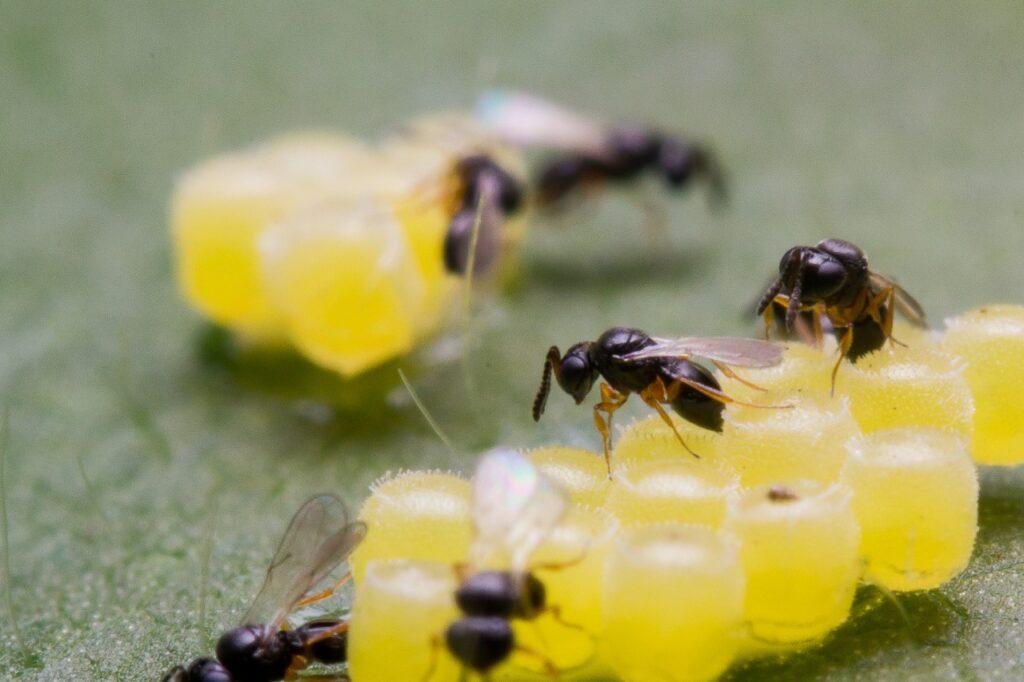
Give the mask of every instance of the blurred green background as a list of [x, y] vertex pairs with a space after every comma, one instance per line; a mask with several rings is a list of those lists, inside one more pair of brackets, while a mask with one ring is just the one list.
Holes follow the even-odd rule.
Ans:
[[[333, 488], [358, 505], [372, 479], [397, 467], [470, 467], [471, 453], [496, 444], [529, 446], [558, 441], [597, 447], [588, 412], [556, 393], [540, 426], [530, 422], [529, 407], [546, 347], [594, 337], [612, 324], [631, 324], [659, 333], [744, 333], [754, 328], [742, 315], [787, 246], [841, 235], [867, 248], [877, 270], [895, 275], [927, 305], [934, 320], [986, 302], [1022, 300], [1024, 220], [1024, 3], [977, 3], [540, 3], [0, 2], [0, 402], [9, 411], [5, 479], [11, 582], [4, 581], [0, 676], [47, 680], [156, 679], [164, 667], [210, 651], [210, 638], [242, 614], [289, 514], [310, 493]], [[288, 365], [267, 368], [218, 360], [218, 344], [175, 292], [167, 232], [167, 204], [176, 174], [204, 157], [295, 128], [331, 126], [372, 137], [412, 114], [468, 105], [488, 85], [522, 87], [607, 116], [656, 122], [712, 140], [731, 173], [734, 200], [727, 211], [711, 215], [698, 196], [667, 199], [671, 246], [654, 251], [641, 236], [642, 217], [624, 197], [610, 197], [558, 231], [536, 224], [526, 250], [519, 290], [480, 309], [466, 365], [410, 370], [422, 396], [464, 455], [451, 455], [398, 392], [359, 411], [325, 406]], [[981, 533], [969, 573], [935, 594], [905, 599], [909, 625], [887, 604], [808, 654], [734, 673], [737, 679], [1003, 679], [1024, 677], [1024, 471], [983, 471]]]

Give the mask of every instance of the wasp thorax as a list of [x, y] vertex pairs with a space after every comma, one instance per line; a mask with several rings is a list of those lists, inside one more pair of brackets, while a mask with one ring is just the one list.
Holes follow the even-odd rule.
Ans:
[[252, 682], [269, 682], [283, 678], [292, 661], [294, 654], [301, 650], [301, 645], [293, 633], [280, 631], [268, 636], [264, 625], [244, 625], [228, 631], [219, 639], [216, 648], [217, 659], [229, 670], [233, 678], [246, 680]]

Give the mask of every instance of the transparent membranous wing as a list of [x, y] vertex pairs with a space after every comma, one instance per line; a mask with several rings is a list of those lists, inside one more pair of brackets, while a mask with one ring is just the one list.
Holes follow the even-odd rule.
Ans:
[[681, 358], [698, 357], [729, 365], [758, 368], [778, 365], [782, 360], [783, 348], [766, 341], [736, 337], [682, 337], [675, 339], [654, 338], [655, 344], [625, 356], [628, 361], [647, 358]]
[[507, 560], [509, 569], [518, 572], [526, 571], [529, 558], [563, 517], [568, 508], [568, 497], [559, 486], [541, 474], [527, 458], [515, 451], [502, 449], [489, 452], [482, 457], [473, 478], [472, 514], [475, 532], [470, 558], [475, 567], [484, 567], [497, 559]]
[[493, 90], [486, 92], [477, 102], [476, 113], [483, 122], [495, 135], [511, 144], [524, 147], [535, 146], [564, 151], [588, 152], [599, 156], [603, 155], [607, 132], [605, 127], [597, 122], [536, 96], [527, 93], [509, 90]]
[[927, 317], [922, 305], [904, 289], [893, 281], [886, 277], [870, 271], [869, 275], [872, 291], [876, 293], [887, 288], [892, 288], [896, 308], [913, 324], [923, 327], [927, 326]]
[[279, 628], [300, 599], [325, 578], [342, 562], [346, 559], [365, 536], [367, 528], [362, 522], [353, 522], [345, 505], [338, 497], [330, 494], [322, 494], [309, 499], [294, 515], [268, 568], [264, 582], [254, 601], [242, 620], [242, 624], [264, 624], [270, 626], [269, 631]]

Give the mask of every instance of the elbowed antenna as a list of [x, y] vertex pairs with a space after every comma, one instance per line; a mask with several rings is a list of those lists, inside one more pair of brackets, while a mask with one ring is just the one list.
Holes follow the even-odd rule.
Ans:
[[552, 372], [557, 371], [561, 363], [561, 354], [558, 346], [551, 346], [546, 357], [543, 371], [541, 384], [535, 397], [533, 404], [532, 412], [534, 421], [538, 421], [544, 412], [548, 396], [550, 392]]

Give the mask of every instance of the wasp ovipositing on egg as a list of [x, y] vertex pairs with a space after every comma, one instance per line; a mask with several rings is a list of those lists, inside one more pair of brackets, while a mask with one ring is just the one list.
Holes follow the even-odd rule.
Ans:
[[294, 515], [269, 566], [263, 585], [239, 626], [223, 633], [216, 646], [216, 659], [205, 657], [194, 660], [187, 666], [177, 666], [164, 675], [161, 682], [269, 682], [286, 679], [313, 661], [326, 664], [345, 663], [348, 625], [347, 619], [318, 619], [304, 624], [293, 630], [287, 628], [287, 619], [294, 609], [328, 599], [349, 579], [347, 574], [333, 586], [320, 592], [309, 594], [313, 589], [330, 575], [350, 554], [367, 533], [365, 524], [351, 520], [347, 509], [340, 499], [330, 494], [312, 497]]
[[579, 404], [583, 402], [599, 375], [607, 382], [601, 385], [601, 401], [594, 406], [594, 421], [601, 436], [610, 476], [611, 418], [634, 392], [669, 425], [685, 449], [697, 457], [685, 442], [662, 405], [668, 405], [681, 417], [700, 427], [714, 431], [722, 430], [722, 412], [725, 404], [737, 401], [724, 393], [713, 373], [692, 358], [704, 358], [725, 375], [742, 381], [729, 366], [754, 367], [771, 367], [782, 361], [782, 349], [768, 342], [732, 337], [684, 337], [676, 339], [658, 339], [634, 328], [616, 327], [605, 332], [594, 342], [582, 342], [570, 347], [564, 356], [555, 345], [548, 350], [540, 387], [533, 403], [533, 420], [539, 420], [544, 411], [553, 373], [559, 386]]
[[[516, 642], [511, 622], [515, 620], [531, 621], [543, 614], [551, 614], [567, 627], [578, 627], [561, 621], [558, 608], [548, 603], [545, 586], [530, 567], [531, 556], [565, 515], [569, 507], [568, 494], [538, 471], [526, 456], [510, 450], [498, 450], [485, 455], [480, 461], [473, 478], [472, 514], [474, 534], [469, 565], [459, 567], [460, 584], [455, 593], [455, 601], [462, 615], [446, 629], [443, 640], [445, 648], [467, 669], [484, 675], [515, 652], [537, 658], [549, 674], [558, 675], [558, 669], [545, 655]], [[498, 562], [508, 566], [503, 570], [484, 569]], [[423, 678], [425, 682], [434, 674], [433, 665]]]
[[558, 153], [543, 165], [535, 181], [536, 201], [543, 206], [556, 207], [584, 189], [608, 183], [632, 183], [650, 172], [660, 176], [671, 190], [684, 190], [696, 180], [706, 181], [712, 199], [719, 203], [727, 197], [725, 177], [716, 157], [707, 147], [648, 127], [636, 125], [608, 126], [532, 95], [518, 92], [491, 91], [482, 98], [478, 106], [478, 113], [497, 135], [513, 144], [554, 150]]
[[457, 162], [455, 174], [458, 185], [456, 196], [457, 207], [445, 237], [443, 256], [446, 270], [451, 274], [465, 275], [472, 260], [474, 274], [485, 273], [490, 269], [501, 250], [501, 224], [522, 208], [524, 191], [519, 180], [486, 154], [466, 156]]
[[779, 265], [779, 275], [764, 293], [755, 312], [764, 316], [767, 337], [770, 332], [776, 314], [784, 310], [787, 333], [799, 333], [803, 338], [820, 346], [826, 328], [831, 329], [838, 339], [840, 355], [832, 373], [832, 384], [834, 389], [835, 377], [843, 357], [854, 359], [882, 347], [887, 340], [893, 340], [892, 329], [896, 309], [915, 325], [926, 326], [926, 318], [923, 308], [913, 297], [893, 281], [870, 270], [865, 253], [852, 243], [838, 239], [826, 239], [813, 246], [795, 246], [785, 253]]

